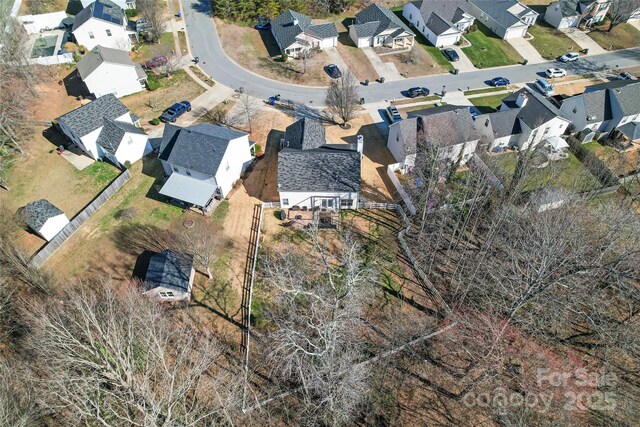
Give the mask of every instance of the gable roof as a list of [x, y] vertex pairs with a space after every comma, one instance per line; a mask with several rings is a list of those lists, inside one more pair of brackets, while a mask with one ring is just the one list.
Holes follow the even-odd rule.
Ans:
[[299, 120], [298, 120], [286, 128], [284, 138], [286, 147], [302, 150], [314, 149], [320, 147], [326, 143], [325, 130], [319, 121], [305, 117]]
[[311, 36], [318, 39], [325, 39], [339, 36], [335, 23], [314, 24], [309, 16], [288, 9], [271, 21], [271, 28], [279, 47], [283, 50], [295, 43], [297, 37], [301, 34], [306, 33]]
[[125, 14], [124, 10], [110, 0], [96, 0], [77, 14], [75, 18], [72, 31], [78, 30], [77, 29], [92, 18], [95, 18], [118, 26], [122, 26]]
[[89, 103], [59, 117], [57, 121], [64, 124], [70, 128], [74, 134], [80, 138], [101, 127], [104, 125], [103, 119], [108, 119], [113, 120], [129, 112], [128, 108], [112, 94], [107, 94]]
[[127, 52], [122, 50], [109, 48], [98, 45], [91, 50], [88, 54], [81, 58], [77, 65], [77, 70], [80, 76], [84, 81], [90, 74], [103, 64], [106, 63], [116, 64], [134, 67], [135, 65], [129, 56]]
[[361, 153], [348, 149], [339, 149], [334, 146], [326, 146], [320, 148], [304, 150], [285, 148], [278, 153], [278, 192], [360, 192]]
[[65, 213], [45, 199], [39, 199], [41, 200], [32, 201], [22, 208], [20, 212], [28, 226], [35, 231], [40, 231], [48, 219], [61, 215]]
[[469, 14], [468, 7], [468, 2], [465, 0], [421, 0], [412, 2], [416, 8], [418, 8], [426, 25], [437, 35], [441, 34], [451, 28], [455, 28], [454, 24], [460, 21], [465, 13]]
[[628, 138], [632, 141], [639, 140], [640, 138], [640, 122], [629, 122], [616, 128], [621, 132]]
[[416, 117], [409, 117], [409, 118], [393, 124], [389, 127], [397, 127], [402, 137], [402, 144], [403, 142], [402, 150], [404, 157], [411, 155], [416, 154], [417, 150], [418, 118]]
[[490, 113], [476, 117], [476, 120], [480, 126], [484, 126], [485, 122], [488, 118], [494, 138], [500, 138], [508, 136], [520, 134], [522, 131], [518, 117], [519, 111], [516, 109], [509, 109], [511, 110], [499, 111]]
[[611, 96], [615, 98], [624, 116], [628, 116], [636, 114], [640, 114], [640, 82], [634, 81], [630, 81], [629, 84], [608, 90]]
[[468, 107], [448, 108], [434, 107], [426, 110], [422, 113], [418, 112], [414, 114], [418, 117], [423, 138], [429, 142], [436, 142], [445, 146], [451, 146], [481, 139], [480, 135], [475, 126], [475, 122], [470, 112]]
[[104, 118], [103, 121], [104, 125], [100, 133], [96, 142], [99, 145], [105, 150], [115, 155], [115, 154], [123, 139], [126, 133], [145, 134], [144, 130], [130, 123], [120, 121], [116, 121]]
[[364, 38], [373, 37], [386, 31], [392, 29], [398, 29], [394, 34], [395, 37], [405, 31], [414, 37], [415, 35], [393, 12], [374, 3], [356, 14], [355, 23], [352, 25], [358, 38]]
[[583, 14], [580, 6], [588, 6], [595, 2], [595, 0], [559, 0], [561, 1], [552, 4], [549, 6], [556, 6], [560, 9], [562, 17], [570, 17]]
[[149, 264], [145, 277], [145, 281], [150, 289], [162, 286], [180, 292], [189, 292], [189, 285], [193, 263], [193, 256], [182, 252], [178, 252], [170, 250], [165, 250], [150, 257]]
[[[523, 23], [521, 17], [530, 13], [538, 14], [530, 8], [520, 3], [516, 0], [467, 0], [472, 4], [494, 19], [495, 21], [505, 29], [517, 24]], [[523, 9], [520, 13], [515, 14], [510, 11], [515, 6], [522, 7]]]
[[182, 128], [168, 123], [165, 127], [160, 148], [159, 158], [166, 161], [172, 165], [178, 166], [214, 177], [219, 168], [230, 141], [248, 134], [236, 131], [217, 125], [204, 124], [194, 125]]
[[[512, 93], [503, 99], [503, 103], [507, 108], [518, 110], [517, 117], [530, 128], [534, 129], [557, 117], [564, 117], [559, 110], [544, 97], [528, 88], [524, 88]], [[528, 100], [524, 107], [521, 108], [516, 105], [516, 101], [521, 93], [525, 93], [528, 97]]]

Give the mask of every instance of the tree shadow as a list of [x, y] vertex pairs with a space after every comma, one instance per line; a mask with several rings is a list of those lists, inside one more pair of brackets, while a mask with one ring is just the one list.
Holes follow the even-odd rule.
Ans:
[[314, 119], [326, 124], [335, 124], [329, 115], [323, 112], [323, 111], [303, 103], [287, 100], [275, 105], [277, 109], [296, 119], [307, 118]]
[[86, 98], [91, 97], [91, 93], [87, 87], [78, 74], [76, 70], [74, 70], [65, 77], [63, 79], [64, 86], [68, 96]]
[[191, 5], [192, 10], [209, 16], [213, 16], [213, 13], [211, 7], [211, 1], [207, 0], [198, 0], [198, 2]]
[[133, 255], [137, 257], [146, 251], [159, 252], [176, 247], [176, 236], [168, 230], [164, 230], [152, 224], [126, 223], [118, 227], [114, 232], [111, 238], [119, 250], [125, 253]]

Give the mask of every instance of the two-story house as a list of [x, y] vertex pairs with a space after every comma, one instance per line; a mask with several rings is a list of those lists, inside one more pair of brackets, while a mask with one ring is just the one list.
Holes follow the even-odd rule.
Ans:
[[117, 98], [144, 90], [146, 86], [147, 76], [140, 64], [134, 63], [126, 51], [100, 46], [96, 46], [77, 63], [77, 72], [89, 91], [97, 98], [107, 94], [114, 94]]
[[338, 32], [335, 23], [330, 23], [314, 24], [309, 17], [300, 13], [291, 10], [287, 10], [271, 21], [271, 31], [280, 49], [281, 53], [296, 58], [310, 49], [317, 48], [322, 49], [337, 46]]
[[125, 13], [123, 9], [110, 0], [96, 0], [78, 13], [75, 17], [72, 29], [72, 33], [78, 44], [84, 46], [90, 50], [99, 45], [102, 46], [126, 51], [130, 51], [132, 47], [130, 36], [136, 32], [127, 31], [127, 21]]
[[481, 22], [502, 39], [511, 39], [525, 36], [528, 28], [536, 22], [538, 15], [534, 10], [516, 0], [468, 0], [469, 8], [469, 13]]
[[420, 0], [407, 3], [403, 6], [403, 17], [416, 29], [421, 33], [436, 47], [450, 46], [459, 42], [463, 34], [473, 23], [475, 19], [472, 15], [468, 13], [468, 4], [467, 0]]
[[560, 0], [549, 4], [546, 9], [544, 20], [554, 27], [559, 29], [583, 26], [590, 26], [605, 19], [610, 6], [610, 0]]
[[212, 209], [213, 198], [225, 198], [253, 160], [248, 134], [223, 127], [218, 125], [200, 124], [182, 127], [166, 123], [158, 155], [165, 173], [168, 177], [160, 191], [162, 195], [179, 200], [208, 212]]

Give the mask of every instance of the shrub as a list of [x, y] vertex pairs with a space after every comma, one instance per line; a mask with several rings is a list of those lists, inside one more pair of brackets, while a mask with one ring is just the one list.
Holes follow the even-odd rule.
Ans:
[[288, 54], [284, 53], [283, 53], [281, 57], [281, 61], [284, 62], [288, 61]]
[[131, 162], [129, 161], [125, 161], [124, 166], [126, 169], [130, 169], [131, 166]]
[[125, 11], [127, 18], [131, 18], [136, 16], [138, 15], [138, 11], [135, 9], [128, 9]]
[[150, 91], [154, 91], [158, 89], [161, 86], [157, 79], [155, 75], [151, 73], [147, 73], [147, 86]]
[[157, 118], [153, 118], [150, 122], [150, 124], [155, 126], [160, 124], [160, 120]]
[[478, 28], [477, 25], [471, 25], [468, 30], [469, 32], [473, 32], [477, 31]]
[[132, 219], [136, 217], [137, 216], [137, 212], [136, 208], [132, 207], [126, 207], [128, 208], [124, 208], [119, 211], [118, 211], [116, 215], [117, 219]]
[[78, 53], [78, 52], [74, 52], [72, 53], [74, 62], [79, 62], [83, 56]]

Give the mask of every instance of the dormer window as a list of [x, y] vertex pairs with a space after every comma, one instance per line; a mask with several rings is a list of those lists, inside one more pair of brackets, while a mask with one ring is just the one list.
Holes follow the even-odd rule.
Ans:
[[111, 30], [109, 29], [104, 30], [106, 31], [106, 35], [109, 37], [113, 36], [112, 35]]

